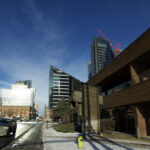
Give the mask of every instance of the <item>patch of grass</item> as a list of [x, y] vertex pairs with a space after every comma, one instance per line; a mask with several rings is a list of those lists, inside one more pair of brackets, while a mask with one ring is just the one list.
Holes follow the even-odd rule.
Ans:
[[70, 132], [74, 133], [72, 132], [75, 132], [75, 128], [73, 123], [69, 123], [67, 124], [62, 124], [54, 126], [54, 129], [59, 132], [64, 132], [65, 133]]

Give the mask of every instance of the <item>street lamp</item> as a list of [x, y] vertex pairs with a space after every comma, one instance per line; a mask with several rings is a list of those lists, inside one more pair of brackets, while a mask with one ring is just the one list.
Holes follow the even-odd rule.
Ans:
[[2, 98], [0, 96], [0, 100], [1, 112], [1, 117], [2, 115]]

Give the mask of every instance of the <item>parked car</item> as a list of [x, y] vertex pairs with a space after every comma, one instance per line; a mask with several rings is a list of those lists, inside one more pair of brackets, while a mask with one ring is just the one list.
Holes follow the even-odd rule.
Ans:
[[11, 135], [11, 132], [14, 136], [15, 135], [17, 126], [16, 120], [15, 119], [1, 118], [0, 119], [0, 136], [6, 136], [4, 135], [9, 136]]

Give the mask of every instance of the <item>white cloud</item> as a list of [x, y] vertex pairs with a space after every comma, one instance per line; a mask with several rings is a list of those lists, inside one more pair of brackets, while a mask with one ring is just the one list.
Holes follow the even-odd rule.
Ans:
[[[62, 31], [63, 35], [59, 33], [59, 28], [56, 27], [55, 22], [51, 20], [49, 21], [44, 20], [43, 15], [37, 8], [33, 1], [27, 1], [28, 11], [23, 11], [30, 16], [32, 22], [37, 30], [45, 36], [41, 41], [36, 41], [32, 46], [32, 43], [27, 44], [19, 41], [19, 39], [10, 33], [6, 32], [3, 36], [5, 40], [5, 44], [1, 44], [0, 48], [5, 51], [0, 57], [0, 67], [2, 71], [9, 75], [14, 82], [18, 80], [32, 80], [33, 85], [36, 89], [36, 99], [40, 106], [40, 113], [46, 104], [48, 104], [48, 97], [49, 75], [49, 68], [51, 64], [59, 68], [60, 66], [66, 72], [73, 76], [74, 76], [80, 80], [85, 81], [88, 79], [86, 78], [87, 72], [87, 61], [85, 56], [82, 56], [75, 60], [73, 60], [68, 63], [65, 62], [65, 58], [68, 57], [68, 52], [65, 45], [60, 42], [64, 41], [64, 37], [68, 36], [68, 33], [64, 34]], [[0, 80], [0, 84], [7, 85], [7, 87], [9, 83]]]
[[[33, 88], [34, 86], [36, 89], [36, 99], [37, 101], [40, 105], [40, 110], [42, 110], [44, 106], [44, 104], [47, 104], [48, 102], [48, 93], [49, 69], [49, 64], [53, 64], [56, 65], [59, 63], [58, 58], [55, 60], [54, 60], [50, 58], [50, 60], [45, 56], [46, 57], [46, 61], [42, 60], [38, 62], [36, 61], [31, 60], [27, 58], [17, 58], [17, 57], [13, 55], [9, 55], [9, 58], [7, 55], [7, 61], [5, 57], [0, 59], [0, 68], [2, 68], [5, 73], [9, 74], [14, 81], [21, 80], [32, 80], [33, 84]], [[7, 85], [10, 83], [0, 81], [0, 83]]]
[[61, 34], [61, 32], [59, 32], [59, 28], [58, 28], [56, 20], [52, 20], [50, 17], [47, 21], [45, 17], [44, 19], [44, 14], [39, 10], [33, 0], [29, 0], [31, 1], [24, 1], [27, 6], [28, 6], [27, 9], [29, 10], [25, 10], [24, 8], [24, 12], [28, 14], [29, 17], [34, 25], [34, 28], [43, 33], [45, 38], [43, 39], [47, 42], [51, 40], [55, 40], [63, 37], [64, 35]]
[[[40, 105], [40, 110], [42, 110], [45, 104], [49, 103], [48, 102], [48, 92], [49, 70], [49, 66], [50, 64], [57, 65], [62, 62], [61, 56], [62, 57], [66, 50], [64, 47], [60, 47], [55, 43], [48, 45], [49, 42], [60, 37], [54, 36], [59, 34], [56, 34], [56, 28], [51, 25], [49, 28], [49, 22], [45, 22], [43, 19], [43, 15], [42, 14], [36, 7], [32, 1], [31, 0], [28, 6], [29, 10], [30, 11], [28, 11], [34, 25], [39, 31], [43, 33], [44, 37], [41, 41], [37, 41], [36, 45], [26, 45], [25, 43], [21, 43], [19, 39], [10, 33], [6, 32], [3, 36], [3, 39], [5, 44], [1, 45], [1, 49], [5, 51], [1, 56], [0, 54], [0, 66], [1, 70], [10, 76], [14, 82], [18, 80], [32, 80], [33, 84], [33, 87], [37, 88], [36, 89], [36, 99], [37, 101]], [[0, 81], [1, 86], [2, 85], [6, 85], [11, 84], [4, 81]], [[35, 49], [34, 50], [34, 52], [29, 50]], [[54, 24], [54, 22], [51, 22], [51, 24]], [[36, 52], [35, 50], [36, 48], [37, 50]]]

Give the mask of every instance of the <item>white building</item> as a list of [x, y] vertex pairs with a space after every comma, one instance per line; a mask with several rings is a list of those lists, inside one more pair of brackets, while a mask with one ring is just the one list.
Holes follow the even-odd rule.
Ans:
[[27, 85], [19, 84], [12, 84], [11, 87], [11, 89], [2, 89], [0, 90], [2, 101], [2, 105], [5, 106], [28, 106], [33, 107], [34, 103], [35, 95], [35, 88], [28, 88]]
[[7, 117], [18, 117], [26, 119], [31, 119], [33, 115], [34, 106], [35, 92], [35, 88], [28, 88], [28, 86], [23, 84], [18, 83], [16, 84], [12, 84], [10, 89], [0, 89], [0, 95], [2, 102], [2, 107], [1, 112], [2, 116]]

